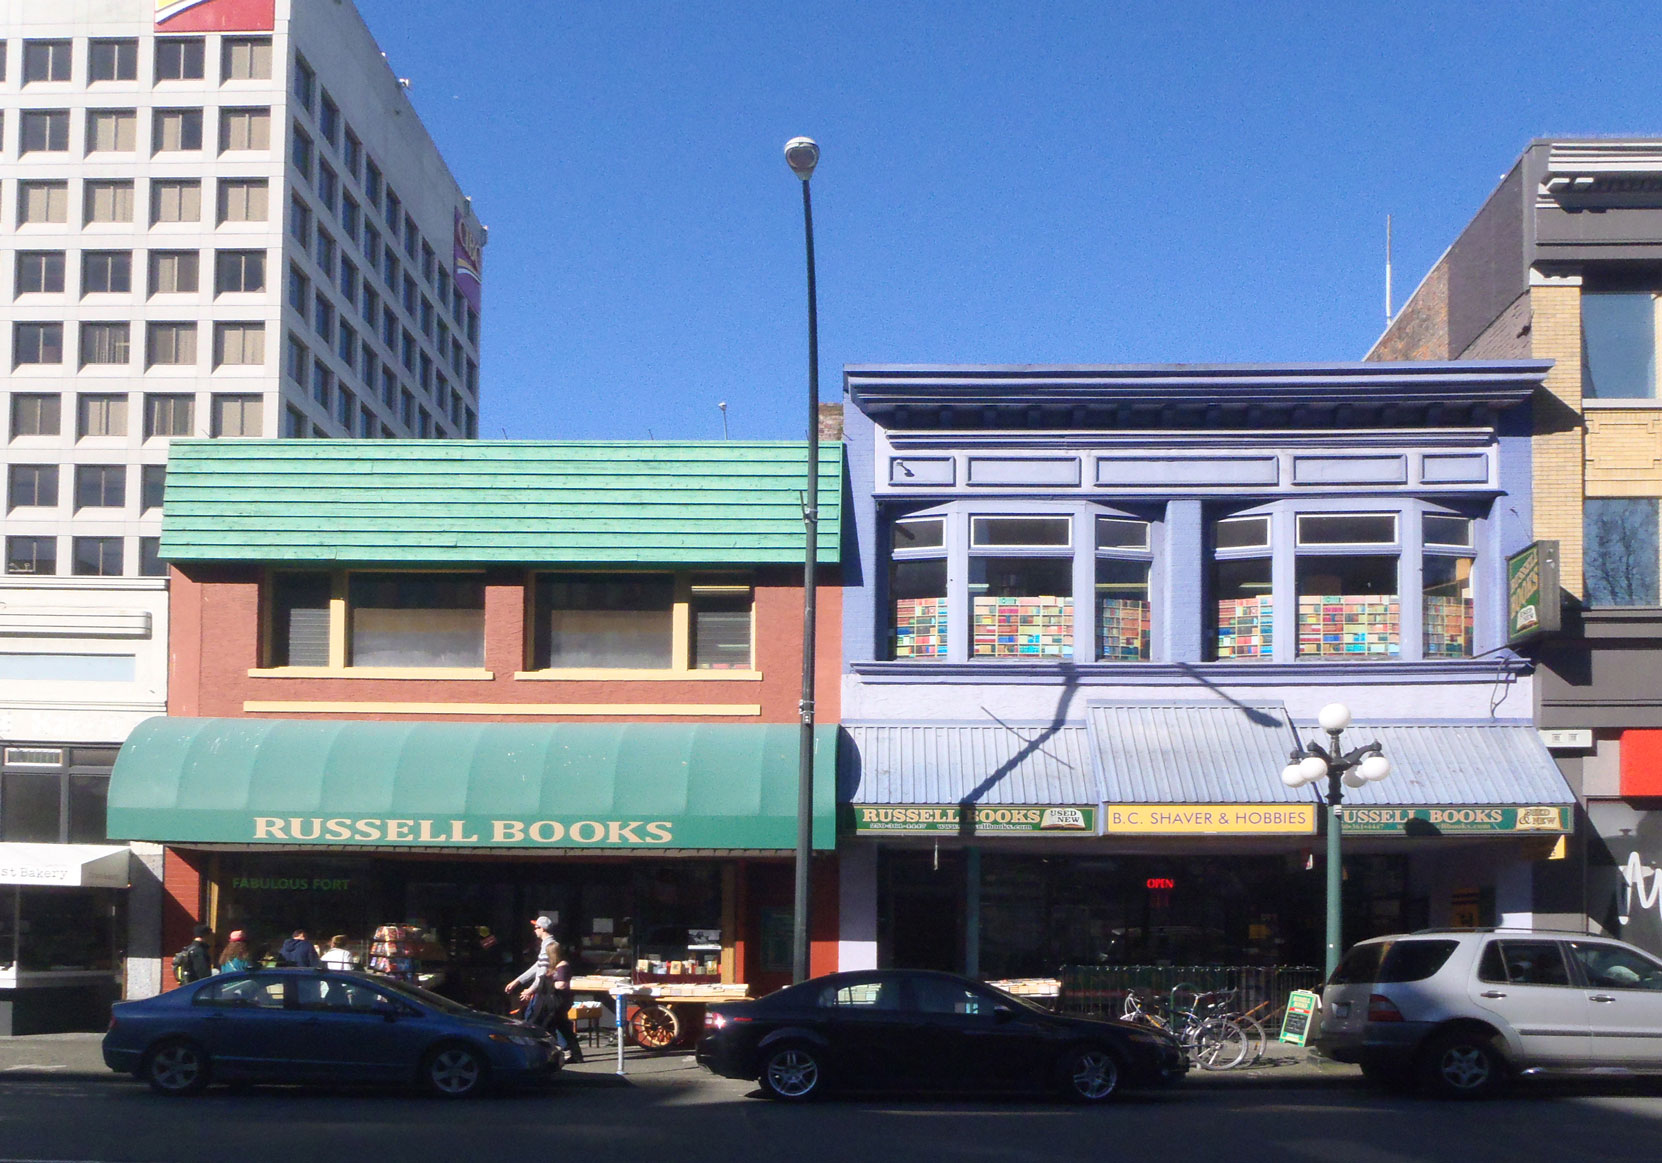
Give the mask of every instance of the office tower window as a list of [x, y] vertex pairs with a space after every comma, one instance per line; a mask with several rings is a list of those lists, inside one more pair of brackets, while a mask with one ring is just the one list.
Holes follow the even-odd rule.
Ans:
[[263, 250], [243, 251], [221, 251], [216, 252], [215, 294], [251, 293], [262, 292], [266, 287], [266, 255]]
[[51, 536], [12, 536], [6, 538], [6, 573], [13, 574], [53, 575], [57, 572], [56, 559], [56, 538]]
[[295, 168], [307, 181], [311, 181], [313, 172], [313, 144], [311, 139], [300, 127], [297, 122], [293, 129], [290, 158]]
[[317, 263], [324, 272], [326, 277], [332, 277], [336, 267], [337, 248], [333, 237], [320, 227], [317, 233], [315, 252]]
[[194, 397], [186, 394], [148, 394], [144, 397], [145, 409], [145, 438], [168, 437], [187, 437], [193, 434], [194, 420]]
[[312, 233], [312, 213], [300, 196], [296, 195], [291, 198], [289, 221], [289, 233], [301, 246], [310, 249]]
[[61, 364], [63, 359], [62, 340], [63, 324], [55, 322], [20, 322], [14, 325], [14, 366]]
[[201, 191], [200, 182], [195, 180], [152, 180], [152, 224], [198, 222], [201, 218]]
[[127, 180], [87, 180], [84, 184], [84, 222], [89, 225], [98, 224], [131, 223], [134, 219], [134, 182]]
[[127, 397], [123, 395], [96, 395], [84, 394], [78, 397], [78, 438], [92, 438], [125, 437], [127, 430]]
[[31, 436], [57, 436], [60, 432], [61, 400], [57, 394], [13, 393], [11, 399], [11, 434], [13, 438]]
[[268, 218], [268, 184], [266, 179], [221, 179], [218, 188], [218, 206], [217, 221], [222, 224], [232, 222], [265, 222]]
[[70, 114], [68, 110], [24, 110], [20, 116], [19, 151], [23, 154], [38, 152], [63, 152], [69, 149]]
[[362, 219], [362, 213], [361, 208], [357, 202], [348, 195], [342, 198], [340, 217], [340, 222], [349, 244], [356, 246], [359, 241], [359, 230]]
[[201, 150], [203, 143], [203, 114], [201, 109], [159, 109], [153, 113], [153, 152], [186, 151]]
[[19, 226], [45, 224], [64, 224], [67, 220], [68, 187], [65, 181], [24, 181], [18, 183], [18, 222]]
[[136, 38], [94, 39], [89, 43], [89, 78], [90, 82], [113, 81], [134, 81], [137, 77], [137, 62], [138, 44]]
[[301, 410], [291, 404], [285, 408], [283, 436], [292, 438], [303, 437], [306, 431], [306, 423], [304, 415]]
[[321, 135], [338, 149], [340, 141], [340, 110], [328, 93], [324, 91], [321, 99], [318, 122]]
[[108, 365], [124, 365], [131, 361], [130, 323], [124, 321], [118, 322], [87, 322], [81, 324], [81, 362], [83, 366]]
[[66, 40], [28, 40], [24, 42], [23, 55], [23, 85], [45, 82], [67, 82], [71, 80], [72, 70], [72, 41]]
[[147, 366], [193, 366], [197, 360], [197, 324], [193, 322], [154, 322], [147, 325]]
[[16, 464], [10, 467], [8, 485], [8, 510], [23, 507], [52, 507], [58, 504], [58, 492], [59, 470], [57, 465]]
[[258, 437], [263, 436], [262, 397], [255, 395], [217, 395], [212, 400], [212, 434], [217, 437]]
[[203, 39], [192, 37], [158, 37], [155, 43], [155, 77], [156, 81], [189, 80], [201, 80], [205, 78], [205, 44]]
[[269, 38], [258, 38], [226, 37], [222, 43], [222, 78], [226, 81], [255, 80], [267, 80], [271, 78], [272, 66], [272, 44]]
[[122, 539], [118, 537], [77, 537], [72, 539], [73, 571], [76, 576], [121, 576], [123, 568]]
[[305, 385], [310, 352], [299, 337], [290, 332], [288, 339], [285, 367], [285, 373], [290, 380], [298, 385]]
[[326, 164], [320, 163], [318, 167], [317, 190], [319, 199], [330, 213], [334, 215], [337, 202], [339, 185], [337, 173]]
[[263, 365], [265, 358], [265, 324], [256, 322], [226, 322], [215, 324], [215, 366], [254, 366]]
[[129, 110], [89, 110], [87, 114], [86, 150], [89, 154], [101, 152], [132, 152], [136, 147], [137, 111]]
[[371, 205], [378, 205], [382, 196], [384, 187], [384, 179], [381, 171], [373, 161], [366, 160], [365, 167], [364, 191]]
[[195, 293], [199, 288], [199, 256], [197, 251], [150, 251], [150, 294]]
[[270, 109], [263, 108], [228, 108], [221, 111], [220, 124], [220, 152], [266, 150], [270, 147]]
[[312, 385], [312, 397], [327, 414], [332, 400], [334, 379], [331, 371], [323, 361], [319, 359], [313, 361], [311, 373]]
[[163, 504], [167, 471], [165, 464], [148, 464], [141, 466], [141, 493], [140, 506], [142, 512], [161, 508]]
[[315, 332], [323, 339], [325, 346], [332, 345], [335, 335], [336, 312], [334, 306], [320, 288], [314, 297], [314, 308], [313, 323]]
[[346, 168], [355, 180], [359, 179], [362, 161], [362, 148], [360, 139], [349, 129], [345, 131], [342, 152], [343, 160]]
[[64, 291], [65, 254], [61, 251], [19, 251], [16, 260], [15, 293], [19, 295], [33, 293], [60, 293]]
[[147, 577], [164, 577], [168, 575], [168, 565], [159, 555], [160, 537], [139, 537], [139, 575]]
[[83, 253], [82, 294], [107, 293], [130, 293], [132, 289], [132, 256], [130, 251], [88, 251]]
[[125, 506], [126, 465], [88, 465], [82, 464], [75, 467], [75, 506], [77, 510], [88, 508], [119, 508]]
[[302, 57], [296, 57], [292, 89], [293, 95], [309, 114], [312, 110], [315, 97], [316, 81], [315, 73]]

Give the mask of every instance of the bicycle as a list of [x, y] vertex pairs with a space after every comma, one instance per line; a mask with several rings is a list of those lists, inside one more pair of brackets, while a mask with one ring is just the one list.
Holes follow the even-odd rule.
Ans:
[[[1216, 994], [1199, 994], [1189, 1008], [1178, 1007], [1173, 996], [1169, 1020], [1147, 1010], [1135, 990], [1129, 990], [1126, 995], [1122, 1017], [1126, 1020], [1165, 1031], [1175, 1036], [1185, 1051], [1197, 1065], [1206, 1070], [1226, 1070], [1238, 1066], [1245, 1060], [1248, 1050], [1248, 1036], [1244, 1028], [1230, 1018], [1211, 1013], [1210, 1009], [1222, 1003]], [[1204, 1015], [1197, 1008], [1204, 1004], [1209, 1012]]]

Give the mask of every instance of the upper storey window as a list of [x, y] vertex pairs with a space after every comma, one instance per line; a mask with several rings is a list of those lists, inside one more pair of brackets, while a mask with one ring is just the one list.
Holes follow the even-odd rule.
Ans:
[[121, 39], [94, 39], [89, 44], [88, 70], [90, 82], [133, 81], [137, 79], [137, 65], [138, 45], [136, 39], [125, 38]]
[[205, 45], [202, 38], [192, 37], [158, 37], [155, 43], [155, 81], [203, 80], [205, 76]]
[[1121, 517], [1098, 516], [1095, 522], [1095, 614], [1097, 625], [1097, 657], [1104, 661], [1140, 661], [1150, 659], [1152, 621], [1150, 601], [1150, 523]]
[[969, 591], [972, 617], [971, 656], [999, 658], [1070, 658], [1074, 655], [1072, 521], [1068, 516], [971, 516], [970, 525]]
[[891, 552], [889, 568], [889, 596], [892, 614], [890, 643], [892, 656], [898, 659], [945, 660], [951, 631], [948, 613], [946, 546], [944, 516], [896, 520], [891, 527]]
[[1296, 518], [1297, 554], [1295, 575], [1298, 601], [1298, 652], [1300, 657], [1378, 658], [1400, 654], [1400, 604], [1398, 590], [1397, 513], [1367, 514], [1301, 514]]
[[1656, 399], [1656, 296], [1648, 291], [1624, 292], [1585, 292], [1580, 296], [1583, 356], [1583, 396], [1588, 399]]
[[1275, 638], [1270, 515], [1225, 518], [1217, 521], [1213, 529], [1215, 550], [1211, 579], [1215, 605], [1215, 639], [1217, 659], [1268, 659], [1273, 656]]
[[72, 42], [68, 40], [29, 40], [24, 42], [23, 61], [23, 85], [44, 82], [69, 82], [72, 75]]
[[1659, 514], [1662, 504], [1656, 497], [1589, 498], [1584, 500], [1584, 575], [1587, 605], [1594, 607], [1655, 607], [1662, 604], [1662, 585], [1659, 567]]
[[271, 78], [272, 52], [271, 41], [267, 38], [227, 38], [222, 43], [222, 79], [226, 81], [255, 80], [267, 80]]
[[753, 592], [748, 578], [654, 574], [557, 574], [542, 576], [535, 581], [535, 622], [530, 653], [535, 670], [749, 670], [753, 669]]

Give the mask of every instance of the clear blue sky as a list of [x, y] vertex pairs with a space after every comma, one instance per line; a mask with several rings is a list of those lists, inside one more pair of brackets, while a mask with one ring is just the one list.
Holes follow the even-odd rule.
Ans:
[[806, 328], [800, 192], [781, 151], [794, 134], [815, 136], [824, 152], [813, 186], [820, 292], [822, 395], [836, 400], [845, 362], [1092, 363], [1359, 359], [1383, 327], [1383, 220], [1394, 213], [1399, 305], [1535, 135], [1662, 134], [1662, 71], [1655, 62], [1658, 14], [1644, 3], [1329, 3], [1104, 0], [929, 3], [906, 0], [356, 0], [491, 234], [486, 254], [482, 435], [539, 438], [719, 438], [724, 400], [734, 438], [800, 437], [805, 424]]

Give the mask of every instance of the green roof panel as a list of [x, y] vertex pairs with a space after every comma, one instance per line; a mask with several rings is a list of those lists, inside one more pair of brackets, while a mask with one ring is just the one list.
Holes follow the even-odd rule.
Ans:
[[[174, 440], [169, 452], [161, 551], [165, 560], [373, 564], [539, 564], [746, 565], [800, 562], [803, 553], [801, 504], [806, 466], [804, 442], [603, 442], [260, 440]], [[820, 444], [820, 560], [834, 563], [839, 553], [843, 458], [840, 443]]]

